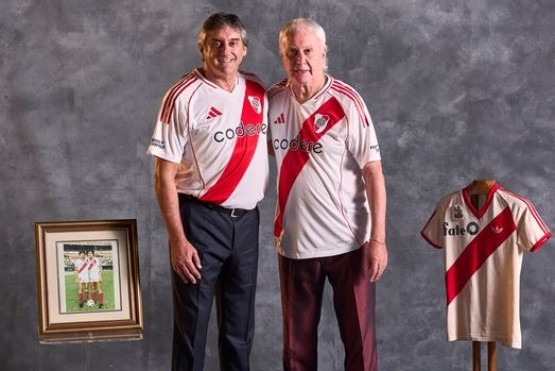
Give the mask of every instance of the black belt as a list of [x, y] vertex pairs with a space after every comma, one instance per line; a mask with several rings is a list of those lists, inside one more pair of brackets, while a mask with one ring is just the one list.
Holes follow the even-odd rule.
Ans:
[[197, 204], [213, 209], [228, 215], [233, 218], [237, 218], [242, 216], [252, 210], [236, 208], [227, 208], [220, 205], [214, 203], [200, 200], [196, 197], [190, 195], [179, 193], [179, 199], [189, 202]]

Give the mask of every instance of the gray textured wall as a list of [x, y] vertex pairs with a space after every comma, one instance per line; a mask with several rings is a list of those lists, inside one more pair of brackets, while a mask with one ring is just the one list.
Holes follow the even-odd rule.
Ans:
[[[531, 199], [549, 226], [555, 226], [554, 190], [555, 96], [555, 2], [551, 0], [356, 0], [286, 1], [67, 0], [2, 0], [0, 19], [0, 193], [1, 197], [0, 258], [0, 369], [5, 370], [168, 370], [170, 357], [171, 308], [168, 258], [165, 236], [152, 189], [152, 159], [144, 155], [161, 97], [169, 84], [199, 63], [195, 39], [202, 18], [220, 9], [241, 14], [251, 34], [251, 46], [244, 67], [257, 73], [269, 84], [283, 76], [276, 52], [278, 29], [285, 20], [302, 15], [315, 17], [328, 30], [331, 73], [356, 87], [367, 102], [380, 138], [389, 195], [388, 235], [390, 266], [378, 287], [378, 335], [381, 370], [470, 370], [471, 348], [468, 342], [449, 343], [445, 340], [442, 256], [418, 236], [437, 199], [479, 177], [494, 177], [506, 187]], [[53, 345], [38, 345], [34, 225], [37, 220], [137, 218], [139, 226], [140, 265], [145, 325], [143, 341]], [[555, 369], [555, 285], [553, 240], [542, 251], [525, 256], [522, 278], [523, 350], [498, 347], [499, 370], [543, 371]], [[281, 333], [276, 261], [271, 238], [272, 192], [262, 204], [263, 219], [256, 336], [252, 359], [253, 371], [280, 370]], [[342, 349], [328, 298], [321, 321], [321, 370], [341, 370]], [[212, 330], [206, 370], [217, 369], [217, 351]]]

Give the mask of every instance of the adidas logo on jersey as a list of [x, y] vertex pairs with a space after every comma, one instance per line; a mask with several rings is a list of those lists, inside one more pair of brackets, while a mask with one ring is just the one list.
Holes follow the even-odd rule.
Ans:
[[222, 113], [218, 110], [212, 106], [209, 111], [206, 117], [206, 120], [209, 120], [222, 115]]
[[275, 124], [283, 124], [285, 123], [284, 114], [282, 113], [272, 122]]
[[503, 232], [503, 228], [499, 226], [494, 226], [493, 228], [492, 226], [492, 231], [497, 234], [499, 234]]

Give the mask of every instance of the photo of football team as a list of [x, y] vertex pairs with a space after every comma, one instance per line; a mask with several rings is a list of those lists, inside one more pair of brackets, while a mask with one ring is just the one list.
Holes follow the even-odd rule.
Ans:
[[70, 244], [64, 244], [64, 257], [65, 299], [66, 312], [85, 311], [114, 310], [113, 256], [112, 246], [99, 244], [95, 245], [80, 243], [72, 243]]

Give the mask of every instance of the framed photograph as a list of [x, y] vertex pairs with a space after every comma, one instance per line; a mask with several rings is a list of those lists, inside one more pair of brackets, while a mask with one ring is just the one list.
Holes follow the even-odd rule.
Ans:
[[129, 339], [141, 339], [143, 326], [139, 276], [137, 224], [135, 219], [120, 220], [43, 222], [35, 222], [39, 324], [39, 340], [43, 343], [54, 342]]

